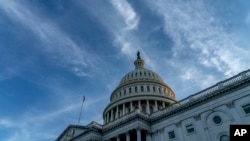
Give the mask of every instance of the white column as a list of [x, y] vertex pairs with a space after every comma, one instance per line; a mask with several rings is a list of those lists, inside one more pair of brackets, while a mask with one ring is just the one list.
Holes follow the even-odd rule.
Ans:
[[155, 111], [159, 110], [158, 109], [157, 99], [156, 101], [155, 99]]
[[240, 117], [238, 113], [237, 115], [237, 112], [235, 108], [235, 106], [233, 102], [230, 102], [226, 103], [227, 108], [228, 106], [229, 114], [230, 112], [232, 117], [231, 120], [233, 120], [237, 123], [239, 123], [237, 124], [243, 123], [243, 122]]
[[119, 107], [118, 105], [116, 108], [116, 115], [115, 119], [119, 118], [118, 117]]
[[146, 133], [146, 141], [151, 141], [151, 137], [150, 133]]
[[200, 136], [202, 141], [206, 141], [210, 140], [209, 138], [209, 134], [208, 136], [206, 132], [208, 130], [205, 131], [202, 125], [204, 124], [201, 122], [201, 118], [200, 115], [195, 115], [194, 118], [196, 121], [195, 125], [197, 126], [197, 133], [202, 135], [204, 136]]
[[133, 111], [133, 105], [132, 107], [133, 101], [131, 101], [130, 104], [130, 110]]
[[163, 103], [163, 108], [167, 107], [166, 106], [164, 100]]
[[164, 128], [160, 130], [160, 141], [164, 141]]
[[141, 141], [141, 131], [138, 127], [138, 129], [136, 129], [137, 135], [137, 141]]
[[179, 122], [175, 124], [177, 128], [177, 132], [179, 132], [174, 136], [178, 137], [177, 136], [179, 137], [181, 141], [185, 141], [185, 138], [183, 136], [185, 135], [182, 133], [181, 126], [181, 122]]
[[138, 100], [138, 106], [140, 112], [141, 110], [141, 102], [142, 101]]
[[104, 122], [106, 125], [107, 121], [107, 114], [105, 114], [104, 118]]
[[130, 141], [130, 135], [128, 131], [126, 134], [126, 141]]
[[108, 111], [107, 116], [107, 124], [109, 121], [109, 115], [110, 113]]
[[120, 139], [119, 134], [116, 138], [116, 141], [120, 141]]
[[125, 115], [125, 104], [123, 104], [123, 115]]
[[114, 117], [113, 112], [113, 108], [111, 111], [111, 121], [113, 121], [113, 115]]
[[163, 141], [162, 135], [161, 132], [161, 128], [159, 131], [159, 128], [156, 132], [158, 140], [157, 138], [157, 141]]
[[147, 100], [146, 107], [147, 105], [146, 109], [147, 107], [146, 112], [146, 113], [150, 114], [149, 104], [149, 100]]

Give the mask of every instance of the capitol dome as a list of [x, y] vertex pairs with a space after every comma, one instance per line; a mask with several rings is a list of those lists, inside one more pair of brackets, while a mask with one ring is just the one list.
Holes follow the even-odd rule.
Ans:
[[126, 74], [121, 80], [119, 84], [112, 93], [110, 97], [110, 102], [103, 112], [104, 124], [108, 124], [108, 123], [116, 120], [137, 109], [141, 112], [147, 114], [151, 114], [168, 106], [173, 103], [176, 103], [175, 95], [173, 90], [166, 84], [158, 74], [148, 69], [144, 68], [144, 64], [145, 64], [144, 60], [140, 58], [140, 51], [137, 54], [137, 59], [134, 61], [135, 69]]

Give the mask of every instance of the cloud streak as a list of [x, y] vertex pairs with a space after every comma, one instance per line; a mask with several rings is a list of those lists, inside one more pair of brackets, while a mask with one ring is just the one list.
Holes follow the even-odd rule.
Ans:
[[[232, 75], [236, 74], [245, 69], [249, 68], [249, 59], [247, 54], [250, 54], [249, 50], [245, 50], [238, 45], [237, 39], [238, 38], [224, 30], [223, 28], [213, 15], [212, 15], [207, 11], [203, 2], [201, 1], [189, 1], [185, 2], [181, 1], [170, 1], [166, 2], [162, 0], [158, 0], [157, 2], [147, 1], [149, 7], [159, 15], [163, 17], [164, 23], [164, 28], [166, 36], [170, 36], [175, 44], [174, 48], [172, 49], [175, 59], [182, 59], [185, 54], [185, 51], [189, 50], [188, 54], [189, 53], [198, 60], [198, 64], [203, 66], [207, 68], [215, 68], [219, 72], [223, 74], [228, 77]], [[193, 68], [196, 65], [196, 64], [193, 64]], [[189, 52], [191, 48], [192, 52]]]
[[[59, 106], [59, 108], [50, 110], [51, 111], [40, 111], [35, 108], [36, 109], [33, 108], [24, 112], [22, 116], [17, 118], [8, 118], [0, 117], [0, 128], [2, 127], [6, 129], [7, 132], [11, 131], [9, 137], [6, 141], [17, 141], [22, 140], [31, 141], [39, 139], [43, 141], [48, 140], [53, 140], [58, 136], [61, 129], [68, 124], [73, 124], [71, 123], [62, 123], [60, 122], [65, 122], [65, 119], [70, 118], [72, 122], [72, 114], [76, 114], [80, 108], [80, 104], [77, 104], [76, 99], [75, 101], [71, 101], [71, 104], [67, 104]], [[93, 98], [88, 97], [84, 104], [83, 110], [93, 110], [88, 108], [88, 107], [92, 107], [94, 106], [101, 101], [103, 101], [107, 97]], [[91, 120], [98, 120], [100, 123], [102, 120], [101, 114], [94, 111], [88, 111], [88, 113], [92, 113], [90, 117], [95, 117], [97, 118]], [[80, 123], [88, 124], [89, 121], [85, 119], [85, 120]], [[57, 123], [57, 126], [52, 124]], [[95, 115], [96, 113], [96, 116], [92, 116]], [[52, 128], [50, 127], [55, 126]], [[78, 98], [77, 101], [79, 100]]]
[[4, 0], [0, 2], [0, 7], [11, 19], [20, 23], [25, 27], [34, 33], [35, 36], [41, 41], [42, 45], [39, 49], [50, 55], [55, 59], [60, 60], [62, 66], [67, 66], [69, 70], [79, 76], [87, 76], [88, 72], [84, 72], [86, 67], [95, 67], [93, 66], [97, 61], [98, 57], [93, 54], [91, 54], [84, 49], [85, 44], [80, 46], [77, 44], [54, 23], [49, 19], [43, 15], [38, 13], [38, 11], [31, 6], [26, 2], [20, 3], [14, 0], [10, 0], [6, 1]]
[[114, 7], [124, 19], [124, 20], [126, 24], [126, 28], [124, 29], [132, 30], [136, 29], [137, 25], [138, 25], [139, 19], [136, 13], [129, 3], [125, 0], [111, 0], [111, 2]]

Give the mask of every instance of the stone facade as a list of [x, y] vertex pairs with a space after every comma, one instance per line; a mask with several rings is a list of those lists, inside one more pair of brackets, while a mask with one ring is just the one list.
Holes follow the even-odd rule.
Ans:
[[110, 102], [104, 110], [103, 115], [104, 122], [103, 125], [93, 121], [88, 125], [84, 126], [74, 125], [69, 125], [64, 131], [55, 141], [191, 141], [229, 141], [229, 124], [250, 124], [250, 70], [245, 71], [226, 80], [220, 82], [208, 88], [190, 96], [180, 101], [176, 101], [174, 91], [154, 72], [145, 68], [144, 67], [144, 63], [139, 53], [134, 63], [136, 68], [124, 76], [118, 86], [112, 93], [110, 97]]

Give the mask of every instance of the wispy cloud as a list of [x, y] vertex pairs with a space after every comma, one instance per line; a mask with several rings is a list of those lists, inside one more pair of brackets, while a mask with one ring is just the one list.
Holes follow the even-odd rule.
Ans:
[[126, 24], [126, 28], [125, 29], [131, 30], [136, 29], [137, 26], [139, 21], [138, 15], [136, 13], [129, 3], [125, 0], [111, 0], [112, 5], [116, 8], [120, 15], [123, 17]]
[[36, 9], [24, 1], [20, 2], [14, 0], [10, 0], [6, 1], [4, 0], [0, 2], [0, 8], [13, 20], [20, 23], [25, 27], [34, 33], [35, 37], [41, 41], [42, 45], [39, 49], [51, 56], [56, 60], [60, 60], [60, 64], [63, 66], [67, 66], [69, 70], [80, 76], [86, 76], [85, 67], [92, 67], [96, 62], [98, 57], [90, 53], [84, 49], [86, 45], [79, 45], [72, 40], [71, 37], [64, 33], [54, 22], [43, 15]]
[[[141, 40], [141, 37], [136, 34], [136, 32], [139, 32], [137, 28], [140, 23], [140, 15], [135, 11], [133, 6], [126, 0], [110, 0], [110, 6], [106, 3], [102, 4], [104, 6], [102, 7], [95, 8], [98, 10], [92, 10], [92, 8], [86, 7], [86, 3], [82, 3], [82, 4], [92, 15], [94, 17], [105, 27], [110, 34], [113, 43], [113, 47], [115, 47], [119, 49], [121, 53], [119, 56], [123, 55], [127, 56], [128, 59], [133, 60], [136, 58], [136, 51], [140, 51], [144, 59], [149, 67], [155, 69], [155, 64], [153, 60], [148, 56], [152, 55], [150, 50], [147, 53], [147, 50], [143, 48], [148, 47], [148, 43]], [[95, 7], [95, 5], [91, 5], [90, 7]], [[101, 3], [96, 4], [97, 5]]]
[[190, 49], [192, 50], [191, 55], [199, 61], [197, 63], [205, 67], [210, 68], [214, 68], [218, 71], [222, 73], [227, 77], [235, 74], [249, 67], [249, 59], [247, 54], [250, 54], [249, 50], [246, 50], [240, 47], [237, 42], [237, 37], [225, 31], [218, 21], [207, 11], [205, 5], [200, 1], [189, 1], [185, 2], [181, 1], [169, 1], [167, 2], [160, 0], [156, 2], [148, 1], [149, 7], [159, 15], [163, 17], [164, 21], [164, 27], [166, 35], [171, 37], [175, 44], [175, 46], [172, 50], [175, 58], [182, 58], [186, 51]]
[[[63, 105], [61, 102], [61, 106], [59, 106], [50, 110], [46, 111], [41, 111], [36, 108], [32, 108], [23, 113], [23, 115], [16, 118], [14, 117], [10, 118], [0, 117], [0, 129], [1, 127], [5, 128], [5, 132], [9, 132], [9, 137], [6, 141], [17, 141], [22, 140], [31, 141], [39, 139], [40, 140], [54, 140], [59, 134], [63, 128], [69, 124], [76, 124], [77, 122], [75, 117], [72, 121], [72, 118], [74, 113], [76, 118], [77, 116], [80, 109], [80, 104], [81, 106], [79, 99], [75, 99], [75, 101], [71, 101], [71, 104], [67, 104]], [[97, 120], [102, 123], [102, 117], [100, 113], [95, 111], [91, 111], [88, 107], [92, 107], [104, 99], [106, 99], [106, 97], [95, 98], [87, 97], [89, 98], [85, 101], [83, 109], [92, 115], [91, 117], [95, 117], [95, 119], [90, 119], [93, 120]], [[71, 118], [71, 123], [62, 123], [60, 122], [65, 122], [65, 118], [68, 122], [67, 118]], [[80, 123], [88, 124], [89, 120], [83, 119], [85, 120]]]
[[[192, 84], [200, 85], [197, 87], [206, 87], [212, 84], [210, 83], [213, 82], [219, 81], [212, 75], [210, 74], [207, 74], [198, 69], [194, 67], [184, 67], [182, 71], [184, 72], [184, 73], [180, 75], [180, 78], [184, 80], [185, 81], [190, 81], [194, 83]], [[206, 81], [201, 81], [204, 80]], [[192, 87], [194, 87], [193, 85]]]
[[113, 31], [114, 39], [114, 46], [120, 47], [121, 48], [121, 52], [128, 56], [132, 58], [133, 57], [134, 58], [136, 50], [137, 50], [141, 47], [138, 44], [137, 38], [132, 34], [134, 29], [135, 31], [139, 22], [139, 18], [137, 14], [134, 10], [133, 8], [127, 0], [110, 0], [111, 4], [112, 4], [116, 11], [114, 11], [116, 14], [117, 10], [118, 12], [119, 13], [114, 15], [116, 20], [111, 23], [115, 24], [116, 25], [111, 27], [117, 27], [114, 29], [110, 29], [108, 30]]

